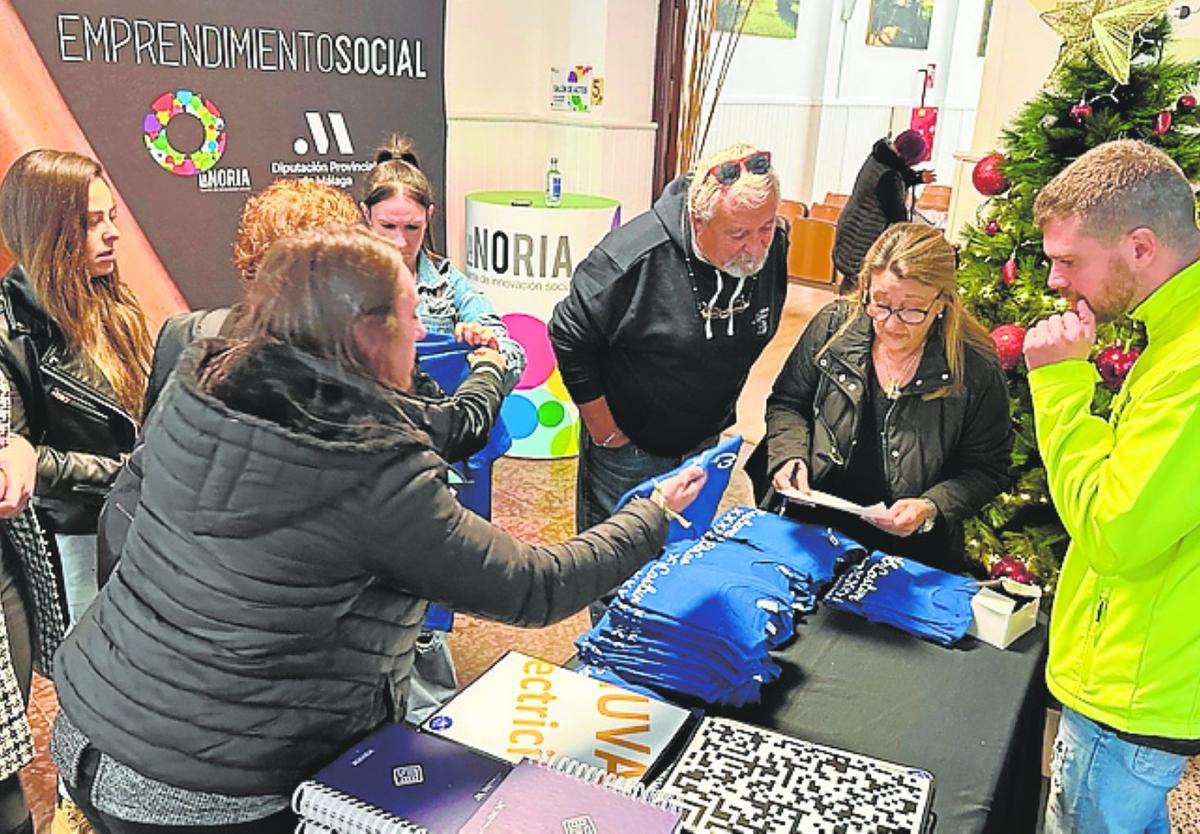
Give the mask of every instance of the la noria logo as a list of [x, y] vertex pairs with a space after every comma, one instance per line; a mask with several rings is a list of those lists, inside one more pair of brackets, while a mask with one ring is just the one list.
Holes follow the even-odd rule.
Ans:
[[[198, 93], [184, 89], [164, 92], [153, 101], [144, 119], [144, 142], [152, 158], [164, 169], [179, 176], [194, 176], [212, 169], [224, 153], [226, 142], [225, 121], [215, 103]], [[181, 151], [172, 145], [167, 134], [167, 125], [178, 116], [189, 116], [198, 120], [204, 132], [204, 137], [200, 146], [192, 152]]]

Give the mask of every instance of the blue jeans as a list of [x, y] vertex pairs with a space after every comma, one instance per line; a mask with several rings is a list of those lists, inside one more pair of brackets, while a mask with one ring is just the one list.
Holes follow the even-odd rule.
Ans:
[[616, 504], [625, 493], [649, 479], [669, 471], [680, 465], [686, 456], [670, 457], [654, 455], [639, 448], [631, 441], [617, 448], [604, 448], [594, 443], [585, 428], [581, 429], [581, 435], [577, 477], [576, 524], [577, 532], [581, 532], [607, 519], [613, 514]]
[[1166, 794], [1179, 782], [1187, 757], [1121, 740], [1114, 733], [1065, 706], [1053, 750], [1050, 788], [1043, 834], [1171, 834]]
[[56, 542], [61, 558], [67, 606], [71, 626], [76, 624], [98, 594], [97, 562], [97, 534], [55, 534]]

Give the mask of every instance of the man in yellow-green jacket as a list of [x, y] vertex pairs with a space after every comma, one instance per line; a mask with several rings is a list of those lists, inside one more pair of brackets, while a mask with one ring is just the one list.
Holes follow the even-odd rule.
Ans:
[[[1178, 781], [1187, 757], [1200, 753], [1200, 243], [1192, 188], [1177, 165], [1164, 153], [1144, 143], [1125, 140], [1100, 145], [1075, 161], [1044, 188], [1034, 206], [1051, 266], [1049, 284], [1068, 300], [1071, 308], [1030, 328], [1024, 345], [1039, 445], [1054, 502], [1071, 540], [1059, 582], [1051, 622], [1047, 683], [1065, 708], [1054, 750], [1046, 833], [1170, 832], [1165, 795]], [[1088, 357], [1094, 345], [1096, 324], [1127, 314], [1145, 324], [1149, 342], [1116, 396], [1109, 421], [1091, 415], [1090, 406], [1098, 376]]]

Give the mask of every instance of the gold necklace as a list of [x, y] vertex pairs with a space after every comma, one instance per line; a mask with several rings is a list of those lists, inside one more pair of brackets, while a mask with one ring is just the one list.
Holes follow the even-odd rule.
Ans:
[[893, 400], [899, 399], [901, 391], [901, 380], [908, 381], [914, 374], [923, 352], [923, 347], [916, 350], [898, 367], [894, 365], [882, 347], [877, 344], [877, 354], [876, 358], [889, 380], [883, 387], [886, 398]]

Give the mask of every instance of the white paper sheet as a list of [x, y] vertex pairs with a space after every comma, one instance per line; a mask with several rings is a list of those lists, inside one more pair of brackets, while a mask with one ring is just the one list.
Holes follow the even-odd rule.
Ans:
[[881, 515], [886, 512], [886, 507], [881, 501], [867, 507], [818, 490], [813, 490], [807, 493], [803, 493], [795, 490], [776, 490], [779, 494], [788, 499], [799, 503], [830, 508], [862, 517], [872, 517]]

